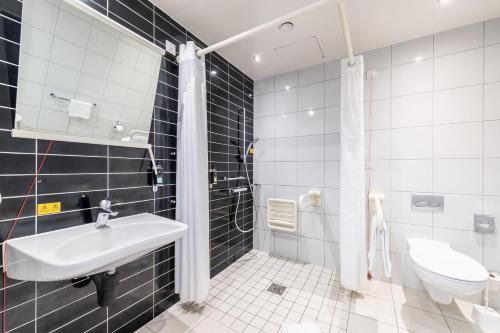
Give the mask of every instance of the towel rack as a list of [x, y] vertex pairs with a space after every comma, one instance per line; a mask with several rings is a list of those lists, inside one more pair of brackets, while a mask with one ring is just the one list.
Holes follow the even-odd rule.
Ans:
[[[71, 99], [70, 99], [63, 97], [58, 96], [54, 93], [50, 93], [50, 96], [53, 98], [64, 101], [69, 102], [71, 102]], [[95, 103], [93, 103], [93, 106], [95, 107], [98, 105]]]

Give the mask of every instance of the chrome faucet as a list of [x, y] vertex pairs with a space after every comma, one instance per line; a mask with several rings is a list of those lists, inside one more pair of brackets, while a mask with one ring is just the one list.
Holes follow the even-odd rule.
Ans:
[[107, 225], [109, 216], [113, 216], [113, 217], [118, 215], [118, 212], [111, 209], [111, 202], [112, 200], [108, 198], [101, 200], [99, 204], [98, 216], [96, 221], [95, 226], [98, 229], [105, 228], [109, 228], [108, 223]]

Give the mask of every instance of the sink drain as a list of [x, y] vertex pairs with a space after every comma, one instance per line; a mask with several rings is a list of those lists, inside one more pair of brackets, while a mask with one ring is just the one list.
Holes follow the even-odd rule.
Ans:
[[267, 290], [268, 291], [275, 294], [282, 296], [285, 291], [287, 287], [273, 282], [269, 287]]

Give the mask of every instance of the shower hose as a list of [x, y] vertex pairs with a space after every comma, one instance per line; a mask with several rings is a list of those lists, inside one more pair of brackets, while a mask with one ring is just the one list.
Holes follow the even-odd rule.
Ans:
[[241, 192], [238, 192], [238, 195], [236, 208], [234, 216], [234, 222], [236, 227], [240, 232], [244, 233], [248, 233], [253, 231], [258, 217], [258, 212], [255, 205], [255, 201], [253, 187], [250, 181], [250, 179], [246, 160], [250, 146], [246, 154], [243, 159], [244, 168], [245, 168], [246, 175], [250, 190], [252, 198], [252, 208], [255, 208], [255, 218], [250, 229], [246, 230], [243, 229], [239, 227], [237, 220], [238, 210], [240, 202], [241, 194]]

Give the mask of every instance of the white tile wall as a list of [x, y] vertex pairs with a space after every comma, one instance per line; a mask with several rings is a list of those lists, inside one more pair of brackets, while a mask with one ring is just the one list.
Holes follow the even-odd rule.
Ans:
[[[337, 61], [283, 74], [257, 82], [257, 104], [255, 124], [256, 135], [264, 139], [257, 144], [255, 153], [256, 183], [262, 184], [258, 189], [259, 198], [258, 203], [265, 212], [266, 203], [263, 197], [274, 197], [297, 200], [300, 195], [315, 187], [321, 188], [324, 198], [324, 204], [318, 208], [311, 208], [298, 214], [299, 226], [296, 234], [292, 235], [271, 232], [265, 227], [265, 223], [258, 223], [260, 228], [256, 233], [260, 249], [267, 250], [275, 254], [321, 265], [328, 265], [332, 268], [338, 268], [338, 220], [339, 154], [340, 97], [339, 62]], [[261, 103], [264, 95], [266, 99], [274, 100], [274, 113], [271, 118], [268, 103]], [[388, 99], [386, 105], [379, 107], [386, 110], [385, 118], [389, 117]], [[273, 172], [272, 176], [263, 175], [262, 172]], [[273, 125], [268, 124], [269, 118], [273, 119]], [[378, 124], [384, 121], [376, 120]], [[267, 150], [262, 153], [259, 149]]]
[[[367, 184], [386, 193], [384, 210], [390, 231], [393, 272], [392, 282], [423, 288], [406, 256], [406, 238], [419, 237], [441, 240], [480, 261], [490, 270], [500, 271], [500, 233], [485, 236], [473, 232], [473, 214], [481, 213], [493, 215], [500, 221], [500, 18], [405, 42], [365, 53], [365, 70], [374, 70], [377, 78], [365, 81], [365, 122], [366, 132]], [[312, 187], [320, 187], [323, 194], [322, 206], [299, 213], [299, 228], [295, 235], [276, 234], [264, 228], [257, 230], [258, 240], [265, 240], [259, 248], [280, 255], [333, 268], [339, 266], [339, 217], [340, 119], [339, 60], [283, 74], [260, 81], [256, 99], [267, 93], [276, 99], [274, 131], [264, 130], [275, 144], [271, 147], [266, 141], [262, 146], [268, 152], [256, 152], [256, 173], [272, 166], [273, 176], [256, 178], [263, 184], [259, 191], [268, 196], [296, 199]], [[445, 197], [445, 212], [416, 211], [411, 209], [410, 201], [412, 193], [434, 193]], [[257, 105], [256, 114], [256, 133], [265, 118]], [[281, 118], [283, 112], [291, 119]]]

